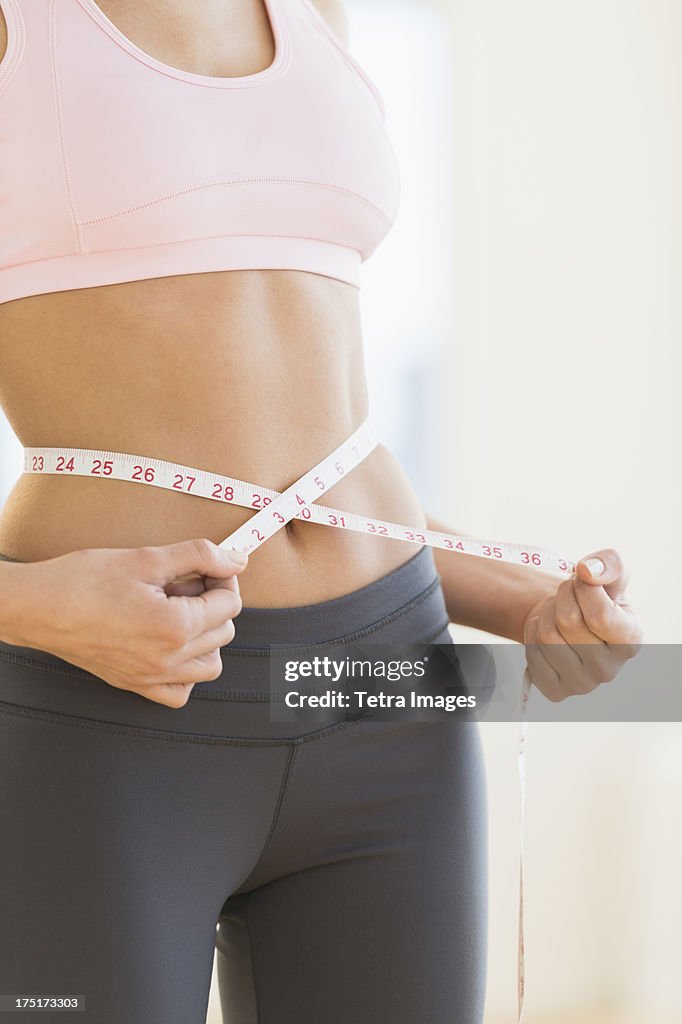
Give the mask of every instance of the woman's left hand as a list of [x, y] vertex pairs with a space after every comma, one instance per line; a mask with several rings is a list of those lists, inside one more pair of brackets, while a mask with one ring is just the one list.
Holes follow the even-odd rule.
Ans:
[[618, 551], [604, 548], [577, 562], [575, 575], [561, 583], [553, 594], [540, 600], [529, 610], [524, 623], [524, 639], [528, 668], [532, 683], [551, 701], [558, 702], [572, 695], [588, 693], [602, 683], [612, 680], [626, 661], [638, 653], [642, 645], [642, 627], [626, 598], [627, 575]]

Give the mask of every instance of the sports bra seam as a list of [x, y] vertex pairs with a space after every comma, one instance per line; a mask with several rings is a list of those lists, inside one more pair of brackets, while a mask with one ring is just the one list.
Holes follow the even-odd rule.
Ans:
[[264, 183], [306, 185], [337, 191], [352, 196], [365, 204], [381, 217], [390, 226], [390, 218], [375, 204], [365, 196], [349, 188], [332, 183], [321, 182], [310, 179], [283, 177], [271, 177], [255, 176], [250, 178], [224, 179], [187, 187], [121, 210], [82, 220], [78, 223], [83, 227], [92, 226], [142, 211], [151, 207], [206, 189], [228, 187], [245, 184]]
[[80, 223], [75, 205], [72, 182], [68, 162], [64, 125], [61, 86], [57, 56], [57, 6], [58, 0], [50, 0], [48, 32], [50, 65], [55, 109], [60, 161], [67, 203], [76, 245], [77, 254], [82, 254], [86, 251], [83, 242]]
[[0, 0], [0, 10], [5, 20], [7, 39], [6, 49], [0, 61], [0, 97], [8, 85], [19, 67], [24, 53], [26, 37], [25, 24], [21, 10], [15, 0]]

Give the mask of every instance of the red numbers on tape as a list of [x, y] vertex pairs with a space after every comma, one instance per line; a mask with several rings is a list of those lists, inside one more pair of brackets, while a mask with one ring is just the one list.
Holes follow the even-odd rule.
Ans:
[[[200, 470], [139, 455], [82, 449], [25, 448], [25, 471], [109, 477], [139, 482], [195, 495], [255, 510], [257, 516], [267, 514], [270, 518], [243, 525], [242, 540], [251, 550], [293, 519], [316, 522], [332, 527], [470, 554], [494, 560], [505, 560], [537, 568], [568, 573], [574, 571], [574, 563], [554, 552], [536, 548], [432, 531], [404, 524], [383, 521], [321, 505], [319, 498], [372, 451], [377, 443], [365, 423], [348, 439], [282, 493], [229, 477], [217, 478]], [[272, 511], [264, 512], [272, 504]]]
[[445, 546], [449, 549], [454, 550], [458, 550], [464, 552], [466, 550], [462, 542], [460, 541], [456, 543], [449, 538], [445, 537], [442, 539]]
[[192, 486], [196, 482], [196, 478], [191, 476], [184, 476], [181, 474], [175, 474], [174, 481], [172, 486], [173, 488], [184, 492], [191, 493]]

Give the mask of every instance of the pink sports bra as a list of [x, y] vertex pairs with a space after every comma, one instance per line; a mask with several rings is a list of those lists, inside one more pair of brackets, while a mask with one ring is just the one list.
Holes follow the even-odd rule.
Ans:
[[358, 287], [360, 264], [374, 252], [395, 219], [401, 193], [396, 156], [385, 130], [385, 108], [378, 90], [310, 0], [264, 0], [277, 49], [273, 63], [262, 72], [234, 78], [204, 76], [173, 68], [146, 54], [113, 25], [93, 0], [0, 0], [8, 32], [8, 49], [0, 65], [0, 303], [25, 296], [171, 275], [251, 268], [295, 269], [328, 276]]

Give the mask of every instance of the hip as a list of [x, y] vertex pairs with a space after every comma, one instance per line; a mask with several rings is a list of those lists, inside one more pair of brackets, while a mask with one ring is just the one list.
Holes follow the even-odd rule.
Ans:
[[[319, 705], [308, 696], [341, 692], [330, 682], [324, 658], [348, 668], [354, 661], [365, 674], [368, 662], [428, 661], [432, 667], [420, 686], [451, 679], [458, 671], [458, 659], [449, 630], [443, 591], [430, 547], [423, 547], [400, 567], [349, 594], [326, 601], [292, 607], [244, 607], [238, 619], [235, 640], [221, 648], [222, 672], [217, 679], [196, 684], [185, 706], [173, 709], [153, 702], [134, 692], [120, 689], [48, 651], [0, 642], [0, 713], [116, 735], [183, 742], [269, 745], [326, 734], [361, 718], [372, 718], [370, 705], [352, 706], [342, 700]], [[347, 678], [340, 686], [347, 692], [356, 684]], [[299, 671], [293, 682], [288, 673], [294, 662]], [[408, 677], [404, 685], [411, 687], [417, 680]], [[297, 695], [292, 704], [286, 697], [290, 692]], [[367, 678], [362, 674], [362, 686], [367, 689]]]

